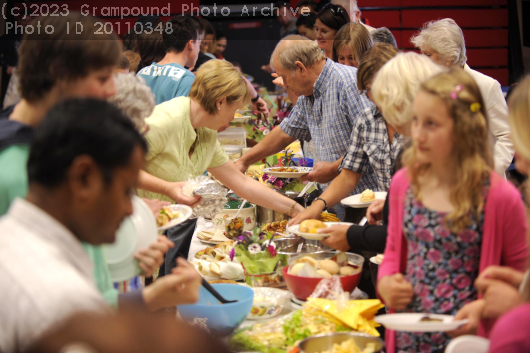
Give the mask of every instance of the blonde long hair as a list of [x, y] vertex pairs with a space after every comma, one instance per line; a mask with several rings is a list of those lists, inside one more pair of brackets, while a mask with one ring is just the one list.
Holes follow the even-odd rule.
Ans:
[[[454, 209], [446, 218], [448, 228], [456, 234], [465, 229], [473, 222], [469, 218], [470, 213], [477, 220], [484, 205], [483, 189], [485, 180], [489, 178], [493, 165], [488, 137], [488, 124], [483, 99], [479, 89], [472, 77], [461, 68], [455, 67], [448, 72], [437, 74], [422, 84], [420, 90], [439, 98], [445, 103], [448, 113], [454, 121], [453, 157], [456, 165], [453, 185], [450, 194], [450, 201]], [[430, 164], [421, 164], [417, 163], [416, 149], [412, 146], [404, 153], [403, 163], [408, 169], [415, 196], [421, 200], [421, 193], [418, 178], [429, 170]], [[461, 90], [456, 89], [457, 85]]]

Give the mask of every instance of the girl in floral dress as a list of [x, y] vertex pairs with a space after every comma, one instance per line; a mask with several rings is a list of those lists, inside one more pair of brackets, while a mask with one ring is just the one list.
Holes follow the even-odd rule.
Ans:
[[[500, 264], [522, 270], [525, 266], [527, 248], [525, 239], [526, 221], [523, 203], [517, 189], [494, 173], [487, 135], [488, 129], [482, 96], [474, 80], [460, 68], [454, 68], [448, 73], [438, 74], [424, 83], [414, 102], [411, 131], [413, 144], [403, 155], [403, 165], [407, 167], [397, 173], [392, 180], [388, 234], [384, 260], [379, 269], [378, 293], [392, 312], [412, 312], [454, 315], [464, 305], [478, 298], [478, 294], [472, 283], [487, 266]], [[387, 352], [444, 352], [450, 337], [443, 333], [387, 332]], [[486, 336], [493, 323], [484, 323], [479, 329], [479, 334]]]

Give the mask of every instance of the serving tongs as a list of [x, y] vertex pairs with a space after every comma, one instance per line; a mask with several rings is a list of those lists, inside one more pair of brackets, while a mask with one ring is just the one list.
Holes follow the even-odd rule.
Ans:
[[210, 283], [207, 282], [205, 278], [203, 278], [202, 281], [202, 286], [207, 290], [218, 300], [223, 304], [235, 303], [239, 300], [228, 300], [226, 299], [222, 296], [212, 287]]

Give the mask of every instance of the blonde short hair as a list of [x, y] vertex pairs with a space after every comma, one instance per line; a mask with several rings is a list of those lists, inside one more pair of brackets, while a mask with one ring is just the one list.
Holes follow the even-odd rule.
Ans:
[[510, 95], [508, 100], [509, 110], [509, 119], [512, 136], [517, 153], [521, 154], [526, 159], [530, 159], [530, 76], [521, 81]]
[[[278, 43], [271, 57], [270, 63], [273, 68], [278, 64], [285, 69], [293, 73], [297, 70], [296, 61], [300, 61], [306, 68], [311, 66], [318, 62], [326, 59], [325, 55], [318, 45], [316, 41], [309, 40], [308, 38], [297, 35], [293, 35], [285, 38]], [[276, 57], [278, 58], [278, 62], [272, 61]]]
[[341, 28], [336, 34], [333, 43], [333, 51], [332, 55], [334, 61], [338, 62], [338, 57], [339, 53], [345, 46], [349, 47], [355, 60], [359, 63], [363, 54], [373, 46], [373, 41], [369, 32], [362, 24], [356, 23], [348, 23]]
[[217, 111], [216, 102], [222, 98], [226, 98], [228, 105], [243, 99], [243, 105], [248, 105], [250, 101], [250, 93], [247, 88], [246, 83], [240, 73], [232, 64], [225, 60], [212, 59], [203, 64], [197, 72], [189, 94], [190, 98], [196, 101], [210, 114], [214, 115]]
[[371, 87], [373, 98], [375, 102], [380, 109], [386, 121], [393, 126], [403, 126], [410, 122], [412, 115], [412, 107], [414, 99], [422, 83], [431, 77], [439, 73], [448, 70], [443, 67], [435, 63], [427, 57], [413, 52], [408, 52], [399, 54], [386, 63], [377, 73]]
[[442, 61], [455, 65], [464, 66], [467, 60], [466, 53], [465, 40], [461, 29], [454, 20], [448, 18], [435, 21], [433, 21], [426, 23], [420, 33], [412, 38], [411, 41], [415, 46], [421, 50], [427, 48], [437, 51], [441, 57]]
[[155, 98], [149, 86], [147, 86], [143, 78], [137, 76], [133, 73], [119, 73], [115, 75], [116, 94], [108, 99], [108, 101], [119, 109], [128, 117], [129, 117], [139, 131], [141, 131], [145, 125], [145, 118], [151, 115], [156, 104]]

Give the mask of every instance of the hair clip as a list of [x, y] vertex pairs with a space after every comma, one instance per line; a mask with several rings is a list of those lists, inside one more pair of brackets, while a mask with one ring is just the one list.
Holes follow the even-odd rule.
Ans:
[[458, 97], [459, 93], [465, 88], [460, 84], [458, 84], [453, 90], [452, 92], [451, 90], [450, 97], [453, 99], [458, 99]]
[[472, 103], [470, 106], [470, 110], [474, 113], [477, 113], [481, 108], [481, 104], [477, 102], [476, 103]]

